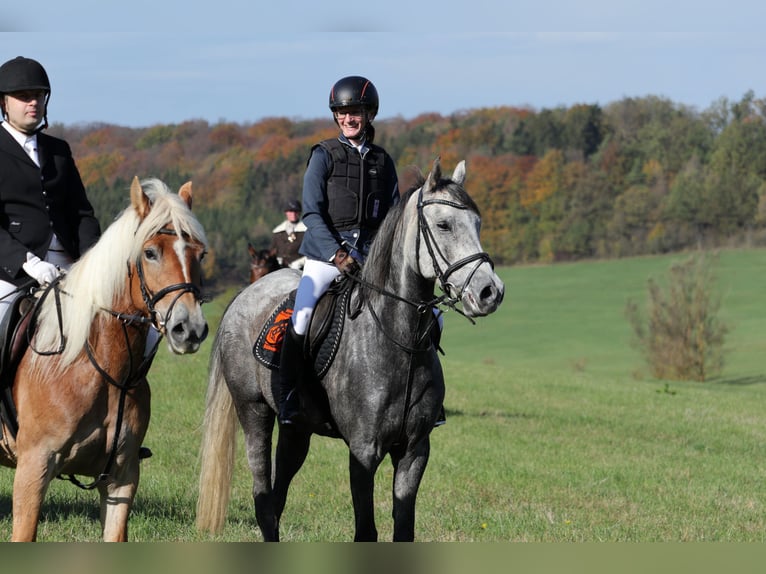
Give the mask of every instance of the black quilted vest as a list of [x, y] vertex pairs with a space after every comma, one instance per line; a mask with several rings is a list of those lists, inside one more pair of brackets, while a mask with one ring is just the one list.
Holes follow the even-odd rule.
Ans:
[[328, 139], [317, 144], [327, 151], [332, 159], [333, 168], [327, 182], [329, 214], [336, 229], [340, 231], [359, 228], [373, 231], [377, 229], [388, 211], [395, 182], [393, 170], [385, 170], [387, 153], [382, 148], [372, 144], [363, 159], [356, 149], [343, 144], [337, 139]]

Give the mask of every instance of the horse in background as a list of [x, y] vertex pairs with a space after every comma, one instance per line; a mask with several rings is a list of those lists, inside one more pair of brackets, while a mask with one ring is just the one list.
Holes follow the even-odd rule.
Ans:
[[[140, 182], [135, 177], [130, 188], [131, 203], [65, 275], [38, 292], [31, 315], [28, 346], [19, 360], [8, 394], [4, 395], [0, 447], [0, 464], [14, 468], [12, 541], [35, 541], [42, 504], [49, 485], [54, 478], [67, 478], [84, 489], [96, 489], [100, 495], [102, 536], [105, 541], [127, 541], [128, 519], [139, 481], [139, 451], [150, 421], [150, 389], [146, 376], [162, 336], [175, 354], [196, 353], [209, 330], [201, 308], [201, 260], [208, 247], [203, 228], [192, 213], [192, 183], [185, 183], [176, 195], [156, 178]], [[80, 483], [75, 474], [94, 478], [88, 485]]]
[[264, 276], [283, 267], [279, 262], [275, 249], [263, 249], [257, 250], [249, 241], [247, 247], [250, 258], [250, 269], [249, 282], [252, 283]]
[[[307, 382], [300, 390], [306, 424], [280, 426], [275, 454], [271, 450], [280, 390], [279, 370], [256, 359], [254, 348], [271, 317], [284, 314], [281, 307], [302, 276], [292, 268], [271, 273], [240, 291], [223, 314], [211, 353], [202, 443], [197, 520], [198, 529], [215, 533], [223, 528], [231, 489], [238, 421], [244, 432], [257, 523], [265, 541], [278, 541], [280, 524], [290, 483], [307, 458], [312, 433], [343, 439], [348, 444], [350, 481], [355, 519], [355, 541], [377, 541], [373, 494], [376, 471], [387, 454], [394, 466], [393, 492], [394, 541], [414, 540], [416, 496], [430, 455], [430, 436], [443, 402], [445, 389], [442, 368], [431, 335], [439, 313], [445, 306], [471, 318], [492, 314], [503, 301], [504, 287], [479, 239], [481, 221], [478, 208], [463, 187], [466, 166], [461, 161], [450, 177], [443, 177], [438, 157], [427, 178], [422, 178], [387, 215], [376, 236], [360, 275], [348, 278], [354, 285], [343, 305], [342, 336], [333, 339], [335, 356], [320, 379]], [[310, 329], [311, 337], [322, 327], [314, 322]], [[434, 296], [437, 282], [443, 295]]]

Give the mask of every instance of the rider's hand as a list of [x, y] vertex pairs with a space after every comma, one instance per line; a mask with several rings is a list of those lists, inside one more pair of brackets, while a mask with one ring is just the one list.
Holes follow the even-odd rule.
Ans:
[[345, 249], [342, 248], [337, 250], [332, 262], [341, 273], [348, 274], [354, 274], [359, 271], [360, 267], [358, 263]]
[[42, 260], [32, 253], [27, 253], [27, 260], [22, 266], [23, 270], [31, 277], [35, 279], [40, 285], [50, 283], [56, 279], [60, 274], [59, 269], [51, 263]]

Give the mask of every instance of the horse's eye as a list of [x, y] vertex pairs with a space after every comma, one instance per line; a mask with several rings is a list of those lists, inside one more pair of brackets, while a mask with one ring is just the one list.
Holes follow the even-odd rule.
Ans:
[[443, 231], [449, 231], [451, 230], [451, 226], [449, 222], [445, 221], [441, 221], [437, 223], [438, 230], [439, 229]]
[[145, 258], [146, 259], [152, 261], [157, 259], [158, 257], [157, 250], [154, 248], [149, 247], [151, 248], [145, 248], [143, 253]]

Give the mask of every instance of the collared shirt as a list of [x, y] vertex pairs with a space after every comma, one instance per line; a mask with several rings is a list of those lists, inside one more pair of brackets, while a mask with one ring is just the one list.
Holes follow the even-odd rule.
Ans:
[[[25, 134], [16, 129], [8, 121], [3, 121], [2, 125], [28, 154], [30, 154], [29, 148], [26, 146], [27, 142], [31, 142], [32, 146], [32, 149], [37, 150], [37, 134], [35, 133], [31, 135]], [[39, 161], [36, 161], [35, 158], [30, 155], [35, 162], [39, 165]]]

